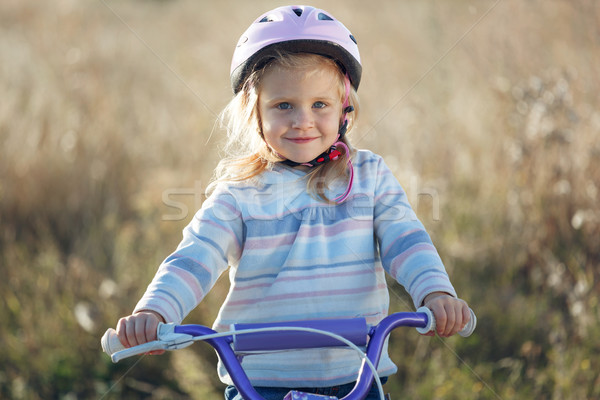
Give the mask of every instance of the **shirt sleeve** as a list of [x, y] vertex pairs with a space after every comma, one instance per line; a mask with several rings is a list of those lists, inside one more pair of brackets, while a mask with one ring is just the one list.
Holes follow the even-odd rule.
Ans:
[[243, 225], [241, 215], [234, 196], [227, 190], [217, 188], [213, 194], [207, 199], [183, 232], [183, 239], [177, 248], [160, 266], [155, 276], [133, 311], [150, 310], [160, 313], [167, 322], [181, 323], [187, 314], [192, 311], [211, 289], [221, 274], [231, 265], [236, 264], [241, 255], [243, 236]]
[[380, 159], [377, 171], [377, 182], [375, 192], [375, 213], [374, 218], [375, 232], [379, 245], [380, 256], [384, 269], [398, 281], [405, 288], [412, 298], [416, 308], [420, 307], [425, 297], [432, 292], [441, 291], [456, 296], [455, 292], [441, 259], [428, 234], [409, 203], [406, 194], [384, 161]]

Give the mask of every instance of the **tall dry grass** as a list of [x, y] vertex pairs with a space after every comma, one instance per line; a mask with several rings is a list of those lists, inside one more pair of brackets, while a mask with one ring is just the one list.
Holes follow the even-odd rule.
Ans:
[[[361, 87], [362, 117], [353, 142], [382, 154], [400, 179], [441, 252], [457, 289], [479, 314], [478, 333], [469, 339], [430, 340], [405, 330], [393, 335], [392, 351], [400, 369], [388, 385], [394, 396], [428, 399], [576, 399], [597, 398], [600, 393], [598, 350], [600, 235], [600, 108], [598, 68], [600, 61], [600, 8], [595, 1], [471, 1], [341, 2], [332, 0], [313, 3], [332, 12], [353, 30], [360, 43], [365, 71]], [[54, 3], [8, 0], [0, 4], [0, 279], [0, 397], [17, 399], [78, 398], [221, 398], [222, 387], [215, 377], [213, 351], [201, 345], [160, 357], [146, 357], [131, 369], [135, 360], [114, 365], [99, 350], [99, 336], [132, 309], [161, 260], [178, 244], [181, 229], [203, 198], [202, 193], [217, 161], [221, 132], [214, 129], [215, 116], [229, 99], [228, 66], [235, 41], [254, 16], [280, 3], [265, 0], [256, 2], [130, 1], [123, 2], [62, 0]], [[228, 285], [223, 278], [188, 320], [210, 324]], [[392, 312], [408, 309], [403, 289], [391, 282]]]

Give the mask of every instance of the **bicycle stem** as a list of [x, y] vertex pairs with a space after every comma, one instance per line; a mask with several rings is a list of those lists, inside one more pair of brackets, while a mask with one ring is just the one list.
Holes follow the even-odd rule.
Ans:
[[[390, 315], [385, 318], [377, 325], [371, 328], [370, 338], [366, 353], [368, 359], [377, 367], [379, 363], [382, 349], [386, 338], [394, 329], [401, 326], [412, 327], [416, 328], [428, 325], [429, 318], [426, 314], [406, 312], [404, 313], [397, 313]], [[360, 368], [356, 385], [352, 391], [345, 397], [341, 400], [363, 399], [369, 391], [374, 377], [371, 369], [366, 367], [366, 361], [363, 361]], [[398, 318], [401, 314], [402, 318]]]

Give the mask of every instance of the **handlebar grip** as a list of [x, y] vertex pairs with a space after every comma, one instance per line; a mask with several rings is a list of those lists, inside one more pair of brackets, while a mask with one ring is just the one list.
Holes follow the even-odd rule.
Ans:
[[468, 323], [464, 326], [462, 330], [458, 332], [459, 335], [463, 337], [467, 337], [471, 335], [474, 331], [476, 327], [477, 323], [477, 318], [474, 312], [471, 308], [469, 308], [470, 314], [470, 319]]
[[[123, 359], [157, 350], [164, 350], [167, 348], [164, 342], [157, 340], [148, 342], [128, 348], [122, 345], [115, 330], [110, 327], [105, 333], [101, 339], [102, 350], [109, 355], [114, 363], [118, 362]], [[174, 347], [172, 348], [179, 348], [184, 346]], [[189, 341], [188, 345], [192, 343]]]
[[116, 332], [113, 328], [109, 328], [104, 334], [101, 339], [101, 345], [103, 350], [106, 354], [111, 355], [117, 352], [126, 349], [119, 340]]
[[[428, 317], [428, 323], [425, 327], [421, 328], [417, 328], [417, 331], [422, 334], [426, 334], [427, 333], [435, 330], [436, 326], [435, 319], [430, 309], [426, 307], [421, 307], [416, 311], [426, 313]], [[475, 329], [477, 324], [477, 319], [475, 314], [471, 308], [469, 308], [470, 314], [470, 319], [469, 321], [458, 334], [463, 337], [467, 337], [471, 335]]]

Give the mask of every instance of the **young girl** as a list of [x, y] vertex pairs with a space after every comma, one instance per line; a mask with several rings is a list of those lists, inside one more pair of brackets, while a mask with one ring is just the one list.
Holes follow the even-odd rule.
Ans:
[[[205, 296], [221, 274], [229, 268], [230, 289], [214, 324], [215, 331], [228, 331], [231, 324], [330, 318], [365, 317], [368, 324], [376, 324], [388, 314], [389, 297], [384, 275], [386, 271], [406, 288], [416, 307], [425, 305], [434, 312], [440, 337], [456, 334], [469, 320], [468, 304], [457, 298], [444, 267], [426, 231], [407, 202], [407, 196], [380, 156], [369, 151], [353, 149], [345, 135], [355, 123], [358, 110], [357, 90], [361, 76], [361, 63], [356, 41], [350, 32], [327, 12], [307, 6], [279, 7], [258, 18], [241, 37], [234, 53], [230, 76], [235, 96], [222, 115], [228, 129], [228, 156], [219, 164], [210, 195], [183, 233], [183, 239], [176, 251], [164, 261], [132, 315], [119, 320], [117, 330], [120, 341], [128, 347], [155, 339], [158, 322], [180, 322]], [[354, 352], [341, 349], [309, 350], [249, 356], [242, 363], [253, 384], [265, 398], [281, 398], [292, 388], [321, 393], [347, 394], [357, 376], [360, 363]], [[384, 352], [377, 371], [384, 378], [395, 372], [396, 367]], [[233, 384], [226, 371], [219, 365], [220, 380], [229, 385]], [[233, 385], [226, 389], [226, 399], [240, 399]]]

